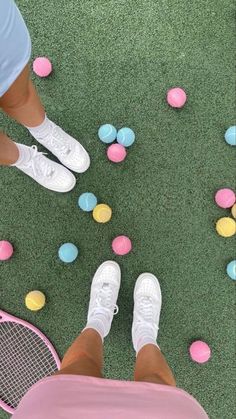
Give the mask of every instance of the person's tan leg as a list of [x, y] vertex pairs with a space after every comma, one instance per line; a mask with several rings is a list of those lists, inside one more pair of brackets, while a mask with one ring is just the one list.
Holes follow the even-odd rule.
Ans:
[[19, 157], [19, 152], [17, 147], [15, 143], [5, 134], [1, 132], [0, 133], [0, 165], [10, 165], [15, 164]]
[[71, 346], [67, 351], [62, 361], [61, 369], [55, 374], [67, 374], [88, 376], [92, 376], [102, 378], [103, 358], [103, 343], [101, 337], [97, 331], [93, 329], [85, 329], [76, 339]]
[[99, 266], [94, 275], [91, 286], [89, 308], [88, 310], [87, 321], [85, 328], [68, 350], [65, 355], [62, 362], [61, 369], [57, 374], [68, 374], [90, 376], [102, 378], [103, 358], [103, 339], [109, 334], [115, 312], [119, 311], [116, 304], [120, 286], [121, 276], [120, 267], [116, 262], [110, 261], [105, 261]]
[[135, 381], [151, 382], [152, 383], [163, 384], [172, 386], [176, 386], [176, 382], [172, 372], [165, 358], [158, 347], [151, 344], [147, 344], [141, 348], [137, 355], [134, 377]]
[[30, 75], [29, 66], [27, 65], [19, 76], [9, 89], [0, 99], [0, 108], [2, 108], [4, 112], [17, 121], [21, 124], [28, 127], [35, 127], [40, 125], [44, 121], [45, 117], [45, 111], [40, 99], [32, 82], [30, 79]]

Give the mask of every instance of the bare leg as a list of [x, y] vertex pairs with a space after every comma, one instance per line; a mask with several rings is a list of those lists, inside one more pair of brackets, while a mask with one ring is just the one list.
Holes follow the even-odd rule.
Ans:
[[[69, 169], [78, 173], [82, 173], [86, 171], [90, 164], [90, 159], [88, 153], [78, 141], [69, 135], [49, 119], [46, 116], [45, 110], [32, 82], [29, 77], [29, 66], [27, 65], [17, 79], [8, 90], [0, 99], [0, 107], [3, 111], [22, 125], [28, 128], [32, 136], [40, 143], [49, 150], [59, 159], [61, 163]], [[66, 187], [59, 191], [64, 192], [70, 190], [73, 186], [76, 180], [71, 178]], [[48, 189], [57, 190], [45, 185], [42, 185], [50, 188]]]
[[103, 338], [109, 334], [114, 314], [120, 286], [121, 272], [118, 264], [112, 261], [106, 261], [99, 266], [93, 278], [91, 287], [89, 308], [88, 312], [86, 328], [78, 337], [66, 353], [63, 359], [61, 369], [58, 374], [71, 374], [97, 377], [102, 378], [103, 358]]
[[160, 384], [164, 384], [172, 386], [176, 386], [175, 378], [163, 355], [157, 346], [150, 344], [144, 346], [138, 353], [136, 361], [134, 377], [135, 377], [135, 381], [141, 381], [155, 383]]
[[15, 143], [5, 134], [1, 132], [0, 133], [0, 165], [9, 165], [13, 164], [18, 160], [19, 156], [19, 152], [17, 147]]
[[[27, 65], [25, 68], [9, 89], [0, 99], [0, 106], [8, 115], [16, 120], [23, 125], [33, 127], [42, 123], [45, 117], [45, 111], [42, 105], [34, 87], [29, 77], [29, 68]], [[0, 165], [10, 165], [15, 163], [19, 157], [19, 152], [17, 147], [13, 141], [5, 134], [0, 132]]]
[[99, 334], [96, 330], [92, 329], [85, 329], [76, 339], [66, 353], [63, 359], [60, 371], [55, 374], [67, 374], [88, 376], [92, 376], [102, 378], [103, 358], [103, 345], [102, 340]]
[[28, 127], [35, 127], [39, 125], [44, 121], [45, 115], [45, 111], [43, 106], [32, 82], [29, 77], [29, 66], [27, 65], [17, 79], [12, 85], [9, 89], [0, 99], [0, 106], [4, 111], [7, 114], [12, 118], [19, 122], [19, 123]]

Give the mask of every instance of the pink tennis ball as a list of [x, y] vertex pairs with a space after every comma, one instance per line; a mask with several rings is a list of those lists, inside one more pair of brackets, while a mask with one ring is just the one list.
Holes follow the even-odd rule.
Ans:
[[206, 362], [210, 359], [211, 355], [211, 350], [207, 343], [199, 340], [192, 343], [189, 349], [190, 355], [193, 361], [194, 361], [201, 364]]
[[170, 106], [176, 108], [181, 108], [185, 105], [187, 98], [187, 96], [185, 92], [182, 88], [177, 87], [169, 90], [167, 94], [167, 101]]
[[115, 163], [119, 163], [123, 161], [126, 157], [127, 153], [125, 147], [120, 144], [115, 143], [115, 144], [110, 145], [107, 150], [107, 156], [109, 160]]
[[38, 76], [43, 77], [47, 77], [52, 71], [52, 65], [50, 61], [47, 57], [39, 57], [35, 59], [33, 63], [33, 70]]
[[124, 235], [120, 235], [122, 236], [117, 236], [112, 242], [112, 248], [114, 253], [118, 255], [124, 255], [129, 253], [132, 249], [132, 243], [130, 239], [126, 236]]
[[215, 201], [218, 206], [222, 208], [231, 208], [234, 204], [236, 200], [235, 192], [232, 190], [228, 188], [225, 188], [218, 190], [215, 195]]
[[4, 261], [10, 259], [13, 253], [13, 247], [11, 243], [7, 241], [3, 240], [1, 241], [0, 242], [0, 261]]

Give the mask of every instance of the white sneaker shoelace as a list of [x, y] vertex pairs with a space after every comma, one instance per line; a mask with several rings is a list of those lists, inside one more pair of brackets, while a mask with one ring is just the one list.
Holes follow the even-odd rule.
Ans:
[[137, 327], [144, 326], [144, 328], [148, 327], [153, 329], [154, 332], [156, 329], [155, 319], [154, 308], [154, 303], [151, 297], [143, 296], [144, 297], [139, 297], [139, 298], [136, 303], [137, 305], [136, 323]]
[[29, 161], [23, 164], [26, 169], [31, 169], [36, 179], [41, 177], [48, 178], [52, 178], [52, 177], [55, 172], [50, 163], [50, 160], [42, 158], [42, 157], [48, 153], [38, 152], [37, 146], [33, 145], [31, 148], [32, 150], [31, 157]]
[[97, 293], [95, 300], [96, 305], [92, 311], [90, 316], [93, 316], [97, 314], [100, 314], [105, 312], [110, 317], [117, 314], [119, 310], [118, 306], [117, 305], [112, 303], [113, 296], [112, 289], [111, 289], [109, 284], [108, 283], [104, 283], [102, 287]]
[[58, 157], [67, 157], [72, 151], [70, 142], [66, 139], [65, 133], [62, 132], [61, 128], [52, 123], [50, 123], [50, 135], [48, 135], [48, 131], [46, 136], [41, 136], [40, 139], [49, 149], [53, 150], [54, 154], [56, 152]]
[[56, 126], [54, 126], [52, 130], [52, 133], [50, 137], [50, 144], [53, 149], [57, 152], [59, 156], [65, 157], [69, 155], [70, 154], [72, 150], [69, 141], [68, 142], [65, 138], [65, 135], [62, 134], [60, 128]]

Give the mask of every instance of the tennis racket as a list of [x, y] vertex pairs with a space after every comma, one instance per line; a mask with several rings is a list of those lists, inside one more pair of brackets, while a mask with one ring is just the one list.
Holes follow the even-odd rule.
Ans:
[[38, 329], [27, 322], [6, 313], [0, 310], [0, 406], [9, 413], [13, 414], [22, 398], [33, 384], [43, 378], [52, 374], [60, 368], [60, 361], [56, 352], [52, 345], [49, 341]]

